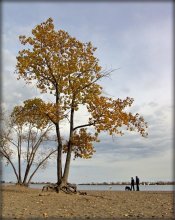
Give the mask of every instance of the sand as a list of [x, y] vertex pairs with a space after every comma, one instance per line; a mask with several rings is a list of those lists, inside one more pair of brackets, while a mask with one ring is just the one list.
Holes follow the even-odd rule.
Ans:
[[122, 191], [86, 191], [88, 195], [79, 195], [77, 194], [71, 195], [63, 193], [58, 193], [49, 191], [47, 192], [42, 192], [38, 189], [33, 189], [17, 186], [4, 186], [1, 188], [2, 204], [2, 215], [3, 219], [45, 219], [43, 218], [52, 219], [122, 219], [164, 219], [162, 218], [173, 219], [174, 214], [173, 207], [173, 192], [158, 192], [146, 191], [140, 192]]

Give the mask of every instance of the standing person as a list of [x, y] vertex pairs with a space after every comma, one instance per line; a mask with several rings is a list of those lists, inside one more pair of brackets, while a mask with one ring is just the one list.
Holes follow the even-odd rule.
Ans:
[[140, 181], [137, 175], [136, 177], [136, 188], [138, 192], [139, 190], [139, 183]]
[[135, 178], [131, 177], [131, 192], [133, 188], [133, 191], [135, 191], [134, 184], [134, 179]]

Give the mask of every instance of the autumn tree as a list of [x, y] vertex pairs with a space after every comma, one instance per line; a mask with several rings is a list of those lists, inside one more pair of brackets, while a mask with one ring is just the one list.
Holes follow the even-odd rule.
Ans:
[[[98, 141], [98, 136], [100, 132], [107, 132], [111, 135], [123, 135], [123, 128], [133, 131], [138, 131], [142, 136], [146, 136], [146, 124], [143, 118], [138, 114], [127, 113], [126, 108], [131, 106], [133, 102], [132, 98], [127, 97], [123, 100], [119, 99], [114, 100], [113, 98], [103, 96], [102, 89], [98, 81], [106, 76], [110, 73], [103, 71], [98, 59], [94, 55], [96, 48], [92, 46], [92, 42], [83, 43], [71, 36], [64, 30], [60, 30], [56, 31], [54, 27], [53, 21], [50, 17], [47, 21], [38, 25], [32, 30], [32, 34], [28, 37], [24, 36], [19, 37], [21, 44], [25, 45], [24, 49], [20, 51], [17, 57], [16, 73], [18, 74], [18, 79], [23, 78], [29, 84], [35, 84], [42, 93], [51, 93], [55, 99], [53, 103], [50, 103], [51, 107], [46, 113], [48, 118], [54, 123], [57, 137], [57, 179], [58, 189], [67, 185], [72, 152], [75, 157], [90, 158], [95, 151], [93, 143]], [[77, 116], [81, 105], [86, 106], [89, 116], [86, 124], [75, 124], [75, 112]], [[69, 124], [69, 135], [68, 140], [63, 141], [62, 132], [60, 125], [65, 118]], [[66, 160], [64, 168], [62, 170], [62, 154], [66, 152]], [[90, 126], [94, 128], [93, 132], [89, 130]], [[50, 117], [51, 113], [54, 117]]]
[[[24, 105], [16, 106], [14, 108], [7, 120], [5, 117], [1, 118], [2, 125], [0, 137], [1, 144], [0, 147], [0, 154], [2, 158], [6, 160], [6, 165], [10, 164], [13, 170], [17, 180], [18, 184], [27, 186], [39, 168], [45, 168], [48, 162], [48, 159], [54, 155], [57, 150], [52, 143], [56, 140], [53, 134], [53, 124], [43, 115], [37, 112], [36, 105], [41, 106], [43, 102], [39, 99], [33, 99], [24, 101]], [[24, 175], [22, 172], [22, 167], [24, 167]]]

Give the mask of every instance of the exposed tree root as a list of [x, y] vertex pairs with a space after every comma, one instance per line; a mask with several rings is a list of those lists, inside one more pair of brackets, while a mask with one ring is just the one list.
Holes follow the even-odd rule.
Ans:
[[59, 184], [61, 185], [55, 184], [48, 184], [44, 186], [43, 185], [42, 191], [46, 191], [50, 190], [54, 191], [58, 193], [61, 191], [67, 194], [73, 194], [88, 195], [86, 194], [88, 193], [84, 192], [77, 191], [77, 186], [74, 184], [67, 183], [65, 184]]
[[15, 185], [24, 187], [28, 187], [29, 185], [26, 183], [16, 183]]
[[43, 186], [42, 191], [47, 191], [51, 189], [51, 190], [56, 191], [57, 187], [57, 184], [46, 184], [48, 185]]

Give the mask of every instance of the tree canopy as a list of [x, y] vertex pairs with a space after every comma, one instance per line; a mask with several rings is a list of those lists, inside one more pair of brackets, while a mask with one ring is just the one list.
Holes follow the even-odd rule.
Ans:
[[[47, 117], [39, 113], [35, 105], [41, 106], [43, 102], [41, 99], [36, 98], [32, 100], [32, 99], [24, 101], [23, 105], [14, 106], [13, 110], [7, 119], [3, 118], [4, 122], [1, 129], [0, 139], [1, 143], [0, 150], [0, 154], [6, 161], [8, 166], [9, 163], [12, 167], [17, 180], [18, 184], [24, 185], [28, 185], [35, 174], [39, 168], [45, 168], [47, 164], [49, 158], [55, 154], [57, 150], [54, 146], [53, 142], [55, 142], [55, 137], [53, 134], [53, 125]], [[17, 158], [17, 163], [15, 163], [15, 158]]]
[[[133, 98], [127, 97], [124, 99], [114, 99], [104, 96], [102, 90], [99, 80], [109, 75], [110, 71], [104, 71], [99, 64], [99, 60], [94, 55], [96, 48], [92, 46], [92, 42], [84, 43], [71, 36], [64, 30], [60, 30], [56, 31], [54, 25], [53, 21], [50, 17], [47, 21], [36, 26], [32, 31], [32, 35], [28, 37], [24, 36], [19, 36], [20, 42], [27, 48], [20, 51], [17, 57], [16, 73], [18, 74], [18, 79], [23, 78], [28, 83], [35, 83], [36, 87], [43, 93], [51, 93], [55, 98], [54, 102], [43, 102], [38, 109], [43, 115], [54, 124], [57, 137], [58, 146], [57, 150], [57, 180], [58, 184], [67, 183], [72, 151], [75, 157], [90, 158], [95, 151], [93, 142], [98, 141], [98, 134], [101, 132], [107, 132], [111, 135], [124, 135], [124, 127], [129, 130], [139, 132], [143, 137], [147, 136], [146, 128], [147, 124], [144, 120], [138, 113], [134, 114], [126, 112], [126, 108], [130, 107], [134, 101]], [[86, 107], [89, 114], [86, 124], [75, 124], [75, 112], [78, 112], [82, 105]], [[69, 124], [69, 139], [63, 142], [60, 125], [61, 121], [66, 119]], [[66, 161], [64, 171], [62, 169], [62, 153], [66, 153]], [[88, 127], [94, 127], [94, 132], [88, 130]], [[44, 116], [40, 123], [45, 123]]]

